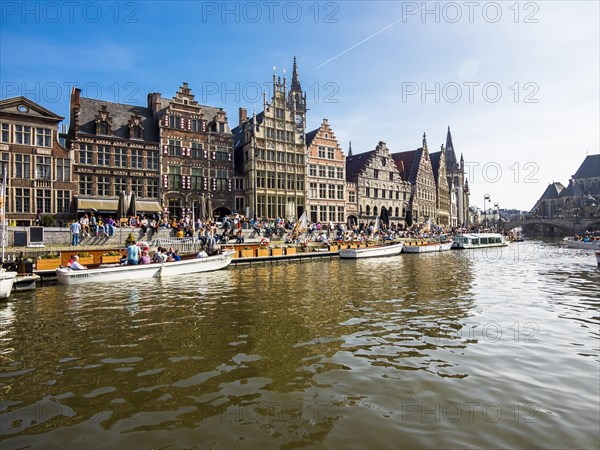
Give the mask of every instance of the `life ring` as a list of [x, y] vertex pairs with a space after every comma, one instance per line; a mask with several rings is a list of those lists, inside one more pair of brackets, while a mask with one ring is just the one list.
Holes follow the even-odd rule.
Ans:
[[268, 245], [269, 241], [265, 238], [263, 237], [260, 242], [261, 247], [262, 246], [264, 246]]

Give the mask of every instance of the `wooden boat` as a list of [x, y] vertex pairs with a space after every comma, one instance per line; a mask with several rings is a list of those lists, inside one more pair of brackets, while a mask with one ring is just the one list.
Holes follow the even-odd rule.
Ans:
[[134, 280], [142, 280], [154, 278], [159, 278], [219, 270], [225, 268], [231, 263], [234, 251], [226, 251], [220, 254], [203, 258], [195, 258], [172, 262], [137, 265], [128, 265], [122, 266], [104, 267], [82, 270], [73, 270], [69, 268], [62, 268], [56, 269], [57, 280], [59, 284], [76, 285], [101, 282], [114, 282]]
[[0, 298], [8, 298], [11, 293], [17, 273], [12, 271], [6, 271], [5, 269], [1, 269], [0, 274]]
[[405, 243], [403, 250], [404, 253], [418, 253], [437, 252], [449, 250], [451, 249], [452, 243], [451, 241], [447, 242], [427, 241], [409, 241]]
[[341, 259], [351, 259], [393, 256], [400, 254], [402, 251], [404, 244], [403, 242], [397, 244], [372, 246], [353, 249], [343, 249], [338, 252]]
[[471, 249], [506, 246], [507, 244], [503, 235], [496, 233], [474, 233], [470, 234], [460, 234], [456, 235], [452, 244], [452, 249]]
[[578, 239], [573, 237], [566, 237], [563, 241], [567, 247], [571, 248], [582, 249], [596, 250], [600, 250], [600, 239], [591, 239], [586, 241], [582, 239]]

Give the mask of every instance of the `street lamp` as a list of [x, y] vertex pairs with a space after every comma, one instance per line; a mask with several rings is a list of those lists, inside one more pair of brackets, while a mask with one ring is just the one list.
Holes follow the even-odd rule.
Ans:
[[484, 197], [484, 204], [482, 214], [483, 212], [482, 222], [484, 225], [484, 227], [487, 227], [488, 219], [487, 221], [486, 206], [486, 201], [488, 202], [492, 201], [490, 200], [490, 196], [489, 194], [485, 194]]

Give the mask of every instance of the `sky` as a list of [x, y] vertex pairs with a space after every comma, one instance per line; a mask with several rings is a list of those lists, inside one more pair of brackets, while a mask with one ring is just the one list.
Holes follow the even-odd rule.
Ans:
[[0, 4], [0, 99], [23, 95], [64, 117], [68, 124], [69, 98], [72, 85], [82, 88], [82, 96], [145, 106], [148, 92], [160, 92], [163, 97], [173, 97], [183, 81], [188, 82], [199, 103], [225, 108], [232, 128], [238, 124], [238, 108], [262, 110], [262, 89], [271, 92], [272, 74], [291, 79], [293, 57], [297, 58], [300, 81], [308, 99], [308, 130], [316, 129], [326, 117], [346, 153], [351, 140], [354, 154], [373, 150], [379, 141], [385, 141], [392, 152], [411, 150], [421, 146], [424, 132], [430, 151], [438, 151], [450, 126], [457, 157], [463, 154], [471, 191], [470, 204], [482, 207], [486, 193], [500, 208], [530, 210], [550, 182], [559, 181], [566, 185], [587, 155], [600, 152], [600, 1], [477, 2], [323, 1], [192, 2], [128, 1], [24, 2], [3, 0]]

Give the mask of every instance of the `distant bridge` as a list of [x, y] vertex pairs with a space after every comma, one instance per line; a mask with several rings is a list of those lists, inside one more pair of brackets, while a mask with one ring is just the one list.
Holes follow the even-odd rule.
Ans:
[[565, 219], [543, 218], [531, 218], [531, 219], [502, 222], [502, 227], [506, 232], [518, 227], [522, 227], [524, 231], [532, 231], [537, 230], [545, 233], [570, 235], [584, 232], [587, 230], [600, 230], [600, 217], [586, 219], [580, 218]]

